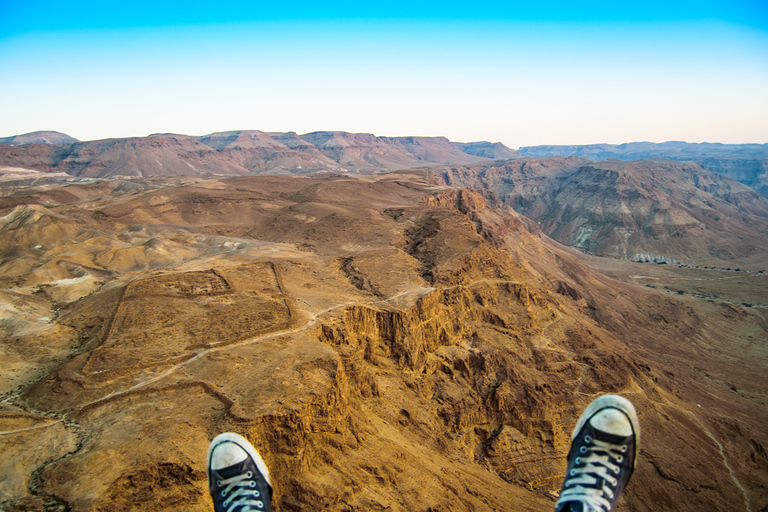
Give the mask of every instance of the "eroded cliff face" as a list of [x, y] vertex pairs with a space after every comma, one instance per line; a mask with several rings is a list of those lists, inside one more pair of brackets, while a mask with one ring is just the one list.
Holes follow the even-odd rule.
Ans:
[[[704, 312], [675, 297], [618, 283], [590, 270], [511, 211], [469, 190], [433, 190], [418, 172], [365, 180], [252, 178], [144, 192], [114, 204], [101, 200], [97, 216], [77, 202], [55, 208], [57, 230], [71, 234], [63, 241], [39, 229], [46, 216], [10, 225], [2, 235], [27, 249], [14, 253], [8, 241], [0, 269], [8, 304], [34, 305], [36, 314], [7, 323], [2, 349], [13, 356], [0, 410], [4, 459], [0, 496], [5, 510], [212, 510], [206, 489], [205, 454], [209, 440], [222, 431], [241, 432], [260, 450], [273, 476], [274, 510], [551, 510], [562, 478], [571, 431], [579, 414], [594, 397], [605, 392], [621, 393], [635, 403], [641, 419], [642, 445], [637, 471], [619, 505], [619, 510], [760, 510], [768, 504], [765, 422], [765, 358], [749, 351], [765, 341], [765, 324], [752, 311], [711, 306]], [[180, 213], [173, 206], [192, 193], [198, 202]], [[737, 325], [750, 325], [751, 345], [746, 335], [729, 340]], [[166, 222], [184, 217], [184, 228]]]

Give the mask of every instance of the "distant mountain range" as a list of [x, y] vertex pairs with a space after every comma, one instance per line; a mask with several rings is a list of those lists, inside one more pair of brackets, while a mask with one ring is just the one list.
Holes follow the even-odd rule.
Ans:
[[175, 134], [156, 134], [152, 136], [80, 142], [66, 135], [55, 132], [38, 132], [0, 139], [7, 147], [0, 149], [0, 166], [62, 172], [74, 176], [95, 178], [217, 174], [221, 175], [268, 174], [300, 174], [321, 171], [378, 172], [414, 167], [448, 164], [469, 164], [492, 160], [519, 157], [517, 153], [502, 144], [489, 142], [455, 143], [443, 137], [380, 137], [369, 134], [341, 132], [314, 132], [301, 135], [293, 132], [280, 133], [245, 130], [215, 133], [198, 137]]
[[736, 180], [753, 188], [763, 195], [768, 197], [768, 144], [730, 144], [708, 143], [666, 142], [661, 143], [641, 142], [633, 142], [619, 145], [603, 144], [581, 145], [547, 145], [522, 147], [518, 149], [519, 154], [526, 157], [577, 156], [596, 160], [615, 159], [627, 161], [652, 158], [663, 158], [681, 161], [692, 161], [709, 170]]
[[527, 146], [514, 150], [502, 144], [483, 141], [465, 143], [453, 142], [443, 137], [383, 137], [361, 133], [322, 131], [303, 134], [292, 132], [262, 132], [255, 129], [214, 133], [202, 136], [174, 134], [157, 134], [146, 137], [81, 141], [56, 131], [39, 131], [0, 139], [0, 145], [10, 146], [0, 150], [0, 167], [12, 167], [95, 178], [182, 175], [302, 174], [320, 171], [356, 172], [379, 172], [438, 165], [466, 165], [494, 160], [506, 160], [530, 157], [580, 157], [596, 160], [616, 159], [626, 161], [654, 158], [696, 162], [706, 169], [739, 181], [768, 197], [768, 144], [737, 144], [666, 142], [661, 143], [637, 142], [623, 144], [561, 145]]

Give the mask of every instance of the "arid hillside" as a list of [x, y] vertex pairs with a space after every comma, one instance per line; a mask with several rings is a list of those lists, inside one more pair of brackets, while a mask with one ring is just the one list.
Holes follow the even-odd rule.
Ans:
[[537, 222], [547, 235], [562, 243], [594, 255], [649, 262], [681, 263], [693, 266], [742, 267], [757, 270], [768, 268], [768, 200], [743, 184], [706, 170], [694, 163], [659, 159], [628, 162], [613, 160], [595, 162], [576, 157], [520, 159], [462, 167], [452, 166], [434, 172], [437, 183], [490, 191], [517, 211]]
[[[224, 430], [242, 433], [258, 447], [270, 469], [275, 489], [274, 510], [542, 511], [553, 508], [563, 475], [570, 433], [580, 412], [598, 393], [621, 393], [638, 408], [643, 436], [637, 470], [618, 506], [621, 511], [764, 510], [768, 505], [768, 403], [768, 296], [758, 293], [749, 306], [625, 282], [591, 269], [576, 252], [552, 240], [493, 195], [437, 184], [427, 171], [404, 171], [365, 177], [260, 176], [108, 180], [64, 186], [6, 187], [0, 201], [0, 270], [2, 319], [0, 397], [0, 506], [4, 510], [140, 511], [213, 509], [206, 490], [205, 455], [209, 440]], [[756, 289], [768, 290], [764, 274], [752, 273]]]

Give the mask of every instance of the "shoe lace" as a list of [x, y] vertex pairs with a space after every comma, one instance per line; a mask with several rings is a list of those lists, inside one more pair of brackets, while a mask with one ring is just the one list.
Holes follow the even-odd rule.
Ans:
[[224, 508], [227, 512], [243, 512], [260, 511], [264, 510], [264, 502], [260, 499], [261, 497], [259, 490], [255, 489], [256, 483], [253, 479], [253, 473], [249, 470], [248, 472], [226, 479], [216, 481], [218, 487], [223, 488], [220, 492], [221, 496], [225, 498], [222, 504]]
[[623, 455], [627, 450], [627, 445], [618, 445], [595, 439], [588, 435], [584, 439], [586, 443], [579, 448], [579, 455], [575, 460], [575, 466], [569, 471], [559, 501], [581, 501], [596, 510], [611, 511], [611, 501], [615, 492], [621, 467], [617, 463], [623, 462]]

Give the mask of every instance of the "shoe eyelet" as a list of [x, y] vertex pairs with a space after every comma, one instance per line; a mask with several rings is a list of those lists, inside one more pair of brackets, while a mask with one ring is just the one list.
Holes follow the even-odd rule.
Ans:
[[571, 469], [570, 472], [570, 476], [575, 476], [576, 474], [576, 473], [575, 469]]
[[612, 479], [613, 486], [615, 487], [618, 483], [619, 482], [615, 479]]
[[257, 506], [261, 509], [263, 507], [263, 503], [262, 501], [258, 501], [257, 504]]
[[622, 453], [625, 453], [626, 452], [628, 448], [627, 445], [622, 445], [621, 449]]
[[585, 442], [590, 443], [592, 440], [591, 436], [587, 435], [586, 434], [584, 438]]
[[260, 496], [260, 492], [258, 490], [254, 490], [252, 493], [253, 496], [258, 497]]
[[587, 451], [585, 446], [581, 446], [579, 450], [581, 452], [579, 453], [585, 454], [586, 452]]
[[614, 470], [615, 473], [618, 474], [619, 474], [620, 470], [621, 469], [617, 466]]
[[255, 481], [249, 481], [249, 486], [252, 488], [254, 488], [256, 485]]
[[620, 464], [623, 460], [623, 456], [619, 455], [617, 458], [617, 460]]
[[246, 478], [249, 479], [253, 477], [253, 473], [250, 471], [249, 470], [246, 474]]
[[578, 456], [575, 460], [575, 464], [578, 465], [580, 465], [581, 461], [581, 458], [579, 457]]
[[227, 493], [226, 490], [224, 491], [222, 491], [221, 494], [222, 497], [226, 497]]
[[217, 480], [219, 481], [216, 481], [217, 486], [220, 487], [224, 484], [223, 483], [221, 480]]

